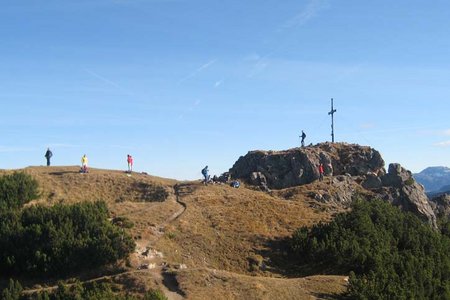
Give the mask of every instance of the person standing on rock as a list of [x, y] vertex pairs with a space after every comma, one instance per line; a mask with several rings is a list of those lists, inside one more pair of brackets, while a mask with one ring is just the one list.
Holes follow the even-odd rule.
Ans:
[[131, 155], [127, 154], [128, 171], [130, 173], [132, 172], [133, 164], [133, 157]]
[[304, 143], [305, 141], [306, 135], [302, 129], [302, 133], [300, 137], [301, 137], [301, 147], [304, 147]]
[[209, 169], [208, 171], [208, 166], [204, 166], [206, 167], [201, 170], [202, 174], [204, 177], [204, 184], [207, 185], [209, 178], [208, 173]]
[[47, 166], [50, 166], [50, 159], [53, 155], [50, 149], [48, 148], [44, 156], [45, 156], [45, 157], [47, 161]]
[[320, 163], [319, 166], [319, 181], [323, 181], [324, 175], [324, 167], [322, 163]]

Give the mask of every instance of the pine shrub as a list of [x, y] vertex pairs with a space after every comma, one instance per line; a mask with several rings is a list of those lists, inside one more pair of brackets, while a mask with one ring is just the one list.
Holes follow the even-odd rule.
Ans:
[[403, 212], [386, 202], [379, 200], [367, 201], [361, 200], [354, 203], [351, 212], [338, 215], [332, 222], [319, 224], [310, 228], [301, 228], [297, 230], [290, 241], [291, 249], [300, 266], [312, 265], [332, 268], [334, 272], [345, 275], [350, 273], [349, 287], [348, 294], [353, 299], [448, 299], [450, 284], [450, 239], [436, 231], [420, 220], [415, 215]]

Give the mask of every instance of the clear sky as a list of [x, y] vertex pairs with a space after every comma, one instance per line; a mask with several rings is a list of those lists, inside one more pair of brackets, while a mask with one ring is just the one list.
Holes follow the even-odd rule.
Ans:
[[208, 164], [212, 174], [218, 174], [228, 170], [239, 157], [252, 149], [279, 150], [299, 146], [301, 130], [305, 130], [307, 144], [330, 140], [330, 99], [334, 98], [337, 111], [335, 118], [336, 141], [369, 145], [380, 151], [387, 163], [398, 162], [415, 173], [430, 165], [450, 166], [450, 1], [384, 0], [377, 1], [337, 0], [96, 0], [2, 0], [0, 14], [0, 102], [2, 107], [0, 122], [0, 168], [16, 168], [45, 164], [44, 153], [48, 146], [54, 151], [54, 165], [79, 165], [82, 154], [86, 153], [93, 168], [126, 169], [126, 154], [133, 154], [135, 161], [135, 169], [159, 176], [181, 179], [200, 178], [203, 166]]

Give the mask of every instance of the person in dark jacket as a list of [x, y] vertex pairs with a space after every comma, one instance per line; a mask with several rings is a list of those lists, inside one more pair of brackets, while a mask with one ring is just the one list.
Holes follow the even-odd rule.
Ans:
[[301, 146], [304, 147], [304, 146], [306, 135], [302, 129], [302, 133], [300, 137], [301, 137]]
[[205, 168], [203, 168], [201, 172], [204, 177], [204, 183], [206, 186], [209, 180], [208, 170], [208, 166], [205, 166]]
[[50, 149], [48, 148], [44, 156], [45, 156], [45, 157], [47, 161], [47, 166], [50, 166], [50, 159], [53, 155]]

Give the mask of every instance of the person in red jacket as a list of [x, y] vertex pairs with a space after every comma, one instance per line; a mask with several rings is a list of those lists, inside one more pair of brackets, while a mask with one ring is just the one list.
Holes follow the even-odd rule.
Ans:
[[131, 173], [132, 172], [133, 164], [133, 157], [131, 155], [127, 154], [128, 171], [129, 172]]
[[324, 173], [324, 167], [322, 163], [320, 163], [319, 166], [319, 181], [323, 181]]

